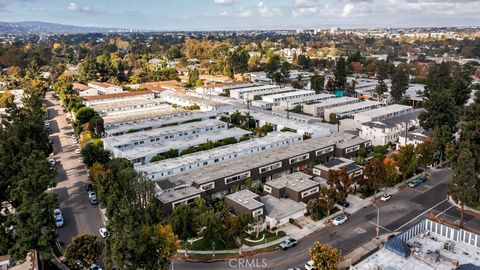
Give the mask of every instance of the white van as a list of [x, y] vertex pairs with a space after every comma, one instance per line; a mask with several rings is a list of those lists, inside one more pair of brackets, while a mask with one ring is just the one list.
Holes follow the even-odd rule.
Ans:
[[308, 261], [306, 264], [305, 262], [305, 266], [304, 266], [306, 270], [316, 270], [315, 266], [314, 268], [314, 264], [313, 260]]

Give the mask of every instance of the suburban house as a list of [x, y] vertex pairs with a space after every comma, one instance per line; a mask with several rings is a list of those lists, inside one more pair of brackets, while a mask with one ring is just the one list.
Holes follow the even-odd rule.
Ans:
[[317, 175], [325, 179], [329, 179], [329, 172], [338, 170], [345, 169], [347, 173], [351, 178], [353, 182], [357, 182], [363, 180], [363, 167], [358, 165], [352, 160], [347, 159], [339, 157], [340, 158], [335, 158], [323, 164], [315, 165], [312, 170], [313, 174]]
[[306, 203], [309, 200], [318, 197], [320, 186], [318, 182], [311, 180], [312, 177], [310, 175], [300, 172], [294, 172], [294, 173], [269, 181], [264, 184], [264, 194], [268, 194], [274, 197], [279, 199], [288, 198], [297, 202], [302, 202]]
[[245, 189], [240, 191], [230, 194], [226, 196], [224, 201], [227, 205], [231, 207], [234, 214], [236, 215], [247, 214], [252, 216], [253, 220], [263, 220], [265, 216], [265, 206], [261, 201], [259, 195], [247, 189]]
[[100, 82], [89, 82], [88, 85], [88, 87], [96, 89], [100, 95], [104, 95], [109, 94], [119, 93], [123, 92], [123, 91], [122, 87], [106, 83]]

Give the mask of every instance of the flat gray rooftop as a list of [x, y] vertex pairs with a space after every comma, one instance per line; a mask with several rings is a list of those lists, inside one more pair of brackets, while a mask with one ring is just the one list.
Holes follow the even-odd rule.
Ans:
[[105, 125], [119, 124], [120, 123], [135, 121], [150, 119], [158, 119], [173, 115], [185, 114], [190, 112], [184, 109], [174, 108], [169, 105], [161, 105], [159, 106], [143, 108], [140, 110], [127, 110], [114, 112], [110, 113], [103, 117]]
[[119, 136], [104, 138], [103, 141], [110, 146], [117, 146], [122, 145], [129, 144], [136, 141], [147, 140], [151, 138], [160, 137], [165, 136], [169, 134], [175, 134], [188, 131], [208, 128], [220, 125], [226, 126], [226, 123], [218, 120], [212, 119], [207, 120], [188, 123], [175, 126], [171, 126], [144, 131], [124, 134]]
[[251, 132], [238, 128], [230, 128], [232, 129], [219, 130], [214, 133], [200, 133], [199, 135], [195, 135], [183, 137], [173, 141], [168, 141], [157, 143], [150, 144], [146, 145], [136, 146], [132, 148], [122, 149], [118, 150], [122, 152], [122, 156], [130, 160], [144, 157], [150, 155], [154, 155], [166, 152], [172, 149], [176, 150], [182, 148], [187, 148], [191, 146], [196, 146], [205, 143], [209, 141], [215, 142], [224, 139], [234, 137], [239, 137], [251, 134]]
[[400, 124], [418, 119], [419, 115], [425, 110], [423, 109], [416, 109], [411, 112], [395, 117], [382, 120], [372, 121], [361, 124], [372, 128], [390, 128]]
[[188, 187], [179, 189], [169, 192], [164, 192], [156, 196], [156, 198], [165, 204], [173, 202], [200, 194], [204, 192], [203, 190], [190, 186]]
[[[138, 108], [142, 108], [154, 106], [162, 104], [165, 104], [165, 102], [159, 99], [148, 99], [138, 98], [140, 99], [122, 100], [116, 100], [109, 102], [95, 104], [88, 106], [90, 107], [97, 111], [109, 110], [117, 108], [121, 108], [134, 106]], [[136, 109], [131, 109], [134, 110]]]
[[353, 138], [353, 139], [341, 142], [336, 145], [338, 147], [336, 148], [342, 149], [359, 144], [364, 143], [371, 140], [361, 138], [359, 137], [358, 137]]
[[354, 163], [354, 161], [349, 159], [343, 158], [339, 157], [341, 158], [336, 158], [332, 160], [322, 164], [317, 165], [314, 167], [321, 169], [326, 170], [339, 168], [349, 164]]
[[331, 108], [327, 109], [325, 109], [329, 111], [329, 113], [337, 113], [348, 112], [354, 110], [365, 108], [373, 106], [380, 106], [381, 104], [380, 102], [367, 100], [365, 101], [363, 101], [354, 103]]
[[270, 195], [267, 195], [260, 198], [265, 207], [267, 216], [277, 220], [287, 217], [293, 214], [306, 209], [306, 204], [299, 202], [294, 201], [290, 199], [279, 199], [274, 197]]
[[286, 187], [290, 189], [295, 191], [300, 192], [305, 190], [319, 185], [316, 181], [310, 180], [313, 176], [300, 172], [297, 172], [290, 174], [283, 177], [268, 181], [264, 184], [278, 189]]
[[270, 132], [267, 136], [259, 138], [255, 138], [235, 144], [223, 146], [212, 149], [186, 155], [179, 157], [151, 163], [137, 167], [138, 170], [146, 172], [150, 174], [157, 172], [161, 172], [176, 168], [199, 163], [210, 159], [227, 155], [239, 155], [249, 149], [254, 149], [268, 145], [282, 142], [286, 140], [298, 138], [302, 139], [300, 135], [290, 132]]
[[258, 200], [259, 196], [258, 194], [254, 193], [247, 189], [245, 189], [228, 195], [225, 197], [250, 210], [254, 210], [262, 207], [263, 203]]
[[194, 182], [201, 184], [207, 183], [223, 177], [247, 171], [253, 168], [259, 167], [283, 160], [288, 158], [293, 157], [312, 151], [312, 150], [330, 146], [344, 140], [348, 140], [352, 138], [352, 135], [343, 133], [338, 133], [331, 136], [303, 141], [286, 146], [273, 149], [263, 152], [235, 159], [197, 169], [197, 170], [170, 177], [169, 180], [173, 182], [179, 181]]
[[404, 111], [411, 110], [412, 108], [413, 107], [399, 104], [393, 104], [391, 105], [390, 105], [374, 109], [362, 112], [357, 113], [358, 116], [372, 117], [372, 118], [390, 114], [391, 113], [399, 112]]

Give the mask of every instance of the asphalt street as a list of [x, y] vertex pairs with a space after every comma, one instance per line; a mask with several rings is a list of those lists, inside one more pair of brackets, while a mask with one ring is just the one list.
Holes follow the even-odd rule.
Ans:
[[52, 132], [49, 137], [54, 144], [54, 155], [53, 157], [56, 161], [56, 168], [57, 174], [55, 179], [57, 184], [53, 190], [58, 196], [59, 205], [65, 219], [65, 225], [61, 228], [57, 228], [58, 239], [64, 248], [68, 245], [75, 236], [86, 234], [100, 235], [98, 229], [104, 226], [98, 206], [90, 204], [87, 193], [84, 187], [88, 180], [88, 176], [85, 166], [79, 159], [80, 155], [75, 153], [75, 150], [79, 148], [79, 145], [73, 143], [71, 136], [73, 132], [70, 125], [66, 121], [67, 115], [62, 111], [62, 107], [58, 100], [54, 99], [50, 91], [46, 97], [46, 103], [48, 107], [50, 125], [52, 128]]
[[[186, 270], [193, 269], [276, 269], [287, 269], [291, 267], [298, 267], [303, 269], [305, 262], [309, 260], [308, 249], [317, 241], [326, 243], [347, 253], [362, 245], [376, 236], [377, 209], [371, 205], [353, 214], [345, 224], [338, 226], [330, 226], [320, 231], [314, 233], [305, 238], [300, 240], [298, 245], [286, 251], [278, 250], [245, 258], [249, 260], [250, 267], [246, 267], [236, 260], [232, 261], [224, 261], [211, 263], [175, 261], [172, 269]], [[388, 233], [396, 231], [404, 231], [426, 217], [431, 212], [454, 219], [459, 219], [459, 211], [450, 205], [446, 199], [448, 183], [451, 179], [451, 171], [447, 169], [433, 171], [427, 182], [415, 188], [406, 188], [394, 195], [390, 201], [377, 203], [380, 213], [380, 234]], [[480, 231], [480, 217], [465, 215], [465, 226], [473, 228]]]

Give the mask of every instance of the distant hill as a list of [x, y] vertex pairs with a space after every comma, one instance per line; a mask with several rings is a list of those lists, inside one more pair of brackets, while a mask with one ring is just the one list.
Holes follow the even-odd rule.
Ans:
[[0, 34], [63, 34], [86, 33], [102, 33], [112, 31], [129, 31], [128, 29], [112, 28], [90, 27], [77, 26], [43, 22], [33, 21], [27, 21], [23, 22], [0, 22]]

